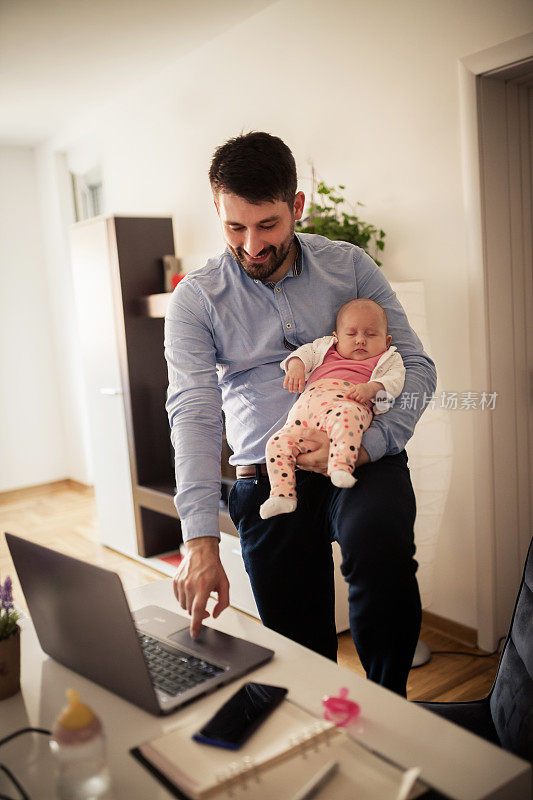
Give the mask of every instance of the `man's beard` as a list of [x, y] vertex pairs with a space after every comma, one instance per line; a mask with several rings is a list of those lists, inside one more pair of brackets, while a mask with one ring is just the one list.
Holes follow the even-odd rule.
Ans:
[[228, 245], [229, 249], [245, 273], [252, 278], [264, 282], [280, 268], [287, 257], [290, 251], [294, 238], [294, 226], [289, 237], [277, 247], [271, 246], [261, 251], [257, 256], [263, 256], [268, 252], [269, 256], [265, 262], [256, 264], [248, 260], [243, 248], [233, 248]]

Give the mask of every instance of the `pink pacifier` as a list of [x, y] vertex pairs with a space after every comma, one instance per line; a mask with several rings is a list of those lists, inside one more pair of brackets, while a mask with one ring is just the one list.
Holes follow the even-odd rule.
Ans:
[[324, 707], [324, 718], [334, 723], [337, 727], [341, 727], [345, 726], [357, 718], [360, 713], [360, 706], [356, 703], [348, 698], [348, 689], [344, 687], [340, 688], [338, 696], [325, 696], [322, 700]]

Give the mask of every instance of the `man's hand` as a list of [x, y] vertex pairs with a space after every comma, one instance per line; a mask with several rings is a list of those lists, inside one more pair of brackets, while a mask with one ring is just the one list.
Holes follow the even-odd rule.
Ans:
[[[327, 474], [327, 470], [330, 444], [328, 435], [324, 430], [305, 430], [305, 437], [298, 445], [302, 450], [302, 454], [296, 458], [296, 466], [304, 470]], [[365, 448], [361, 445], [355, 467], [361, 466], [370, 462], [370, 458]]]
[[[329, 452], [329, 438], [326, 431], [318, 430], [316, 431], [312, 429], [305, 431], [305, 437], [302, 442], [298, 442], [298, 446], [303, 451], [296, 459], [296, 466], [311, 472], [318, 472], [323, 475], [327, 475]], [[370, 462], [370, 457], [364, 447], [361, 445], [355, 466], [360, 467]]]
[[305, 386], [305, 369], [304, 362], [299, 357], [293, 356], [287, 363], [286, 370], [286, 374], [283, 385], [284, 389], [289, 389], [289, 391], [295, 393], [302, 392]]
[[217, 618], [222, 611], [229, 605], [229, 582], [220, 560], [218, 539], [212, 537], [201, 537], [190, 541], [185, 545], [186, 551], [185, 555], [181, 562], [173, 582], [174, 593], [181, 607], [192, 615], [190, 630], [191, 638], [196, 638], [200, 635], [202, 621], [210, 615], [205, 606], [212, 591], [217, 593], [218, 600], [213, 611], [213, 617]]
[[366, 464], [370, 463], [370, 457], [368, 453], [365, 448], [361, 445], [359, 450], [357, 459], [355, 465], [355, 469]]
[[375, 381], [373, 381], [366, 383], [361, 383], [357, 384], [347, 392], [346, 397], [348, 399], [352, 399], [360, 403], [367, 405], [371, 405], [371, 400], [375, 399], [377, 392], [384, 389], [383, 384]]
[[329, 451], [329, 438], [327, 434], [324, 430], [320, 430], [307, 429], [301, 433], [305, 433], [305, 438], [297, 444], [301, 449], [301, 453], [296, 459], [296, 466], [304, 470], [327, 474], [327, 470]]

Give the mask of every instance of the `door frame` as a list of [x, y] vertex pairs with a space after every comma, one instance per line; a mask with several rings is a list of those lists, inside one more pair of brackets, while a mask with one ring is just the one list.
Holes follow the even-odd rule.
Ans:
[[[533, 34], [528, 34], [459, 60], [459, 77], [460, 131], [464, 206], [465, 210], [468, 266], [472, 387], [479, 390], [498, 391], [499, 375], [491, 363], [491, 334], [494, 335], [489, 316], [491, 297], [485, 235], [485, 214], [480, 139], [478, 77], [490, 71], [501, 69], [533, 57]], [[506, 573], [502, 578], [498, 573], [497, 568], [503, 552], [509, 561], [518, 560], [516, 541], [508, 541], [502, 533], [501, 507], [497, 504], [496, 489], [501, 490], [501, 477], [494, 468], [495, 460], [505, 455], [501, 449], [505, 447], [495, 426], [495, 416], [488, 412], [479, 411], [473, 416], [474, 430], [474, 484], [478, 646], [491, 651], [496, 647], [499, 637], [505, 634], [506, 598], [512, 591], [516, 596], [515, 576]], [[510, 484], [516, 477], [512, 468], [504, 478]], [[517, 511], [508, 504], [510, 525]], [[524, 545], [521, 541], [519, 545], [520, 552]], [[495, 523], [497, 511], [499, 523]]]

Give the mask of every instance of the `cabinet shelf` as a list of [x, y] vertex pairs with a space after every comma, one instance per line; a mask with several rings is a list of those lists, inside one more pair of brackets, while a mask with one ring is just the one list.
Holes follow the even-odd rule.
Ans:
[[170, 484], [164, 484], [159, 484], [136, 486], [134, 493], [136, 502], [142, 507], [179, 519], [177, 511], [173, 501], [175, 490]]
[[[146, 486], [136, 486], [134, 494], [136, 503], [141, 507], [179, 520], [179, 516], [176, 509], [174, 502], [175, 489], [169, 484], [160, 483]], [[226, 507], [222, 507], [219, 512], [219, 524], [220, 530], [234, 536], [238, 535]], [[234, 483], [227, 480], [222, 479], [226, 483]]]
[[140, 298], [138, 302], [139, 315], [152, 318], [164, 318], [166, 313], [169, 301], [172, 294], [171, 292], [166, 292], [148, 295]]

